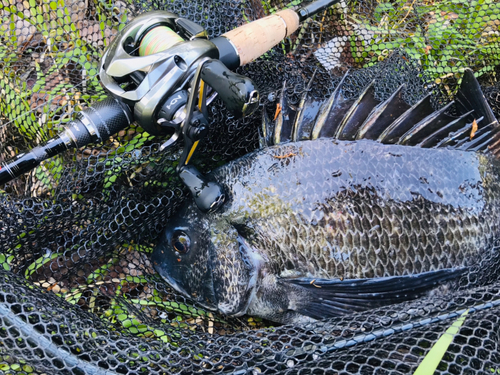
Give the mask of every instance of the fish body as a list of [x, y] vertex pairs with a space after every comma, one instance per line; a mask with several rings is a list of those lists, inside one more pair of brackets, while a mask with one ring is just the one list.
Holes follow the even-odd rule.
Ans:
[[274, 125], [263, 110], [262, 144], [267, 146], [215, 170], [209, 177], [224, 187], [228, 199], [216, 213], [202, 213], [191, 200], [170, 220], [152, 257], [154, 266], [163, 278], [178, 291], [208, 308], [233, 316], [248, 314], [283, 323], [294, 323], [346, 314], [414, 299], [429, 293], [458, 285], [480, 269], [488, 259], [494, 259], [500, 234], [500, 164], [496, 157], [500, 154], [500, 126], [483, 96], [473, 73], [467, 69], [456, 98], [458, 117], [448, 116], [449, 105], [435, 112], [428, 95], [412, 106], [402, 101], [404, 84], [386, 101], [377, 104], [373, 80], [356, 100], [345, 97], [342, 90], [344, 77], [329, 99], [320, 104], [305, 96], [296, 110], [287, 109], [284, 88], [281, 95], [279, 111]]
[[[499, 234], [500, 197], [499, 182], [500, 163], [492, 156], [474, 152], [386, 145], [367, 140], [349, 142], [325, 139], [272, 146], [247, 155], [216, 170], [211, 177], [224, 186], [228, 199], [221, 212], [202, 214], [194, 203], [189, 202], [167, 228], [153, 257], [157, 270], [175, 288], [207, 307], [231, 315], [250, 314], [285, 323], [342, 314], [393, 301], [405, 300], [404, 295], [383, 297], [383, 291], [391, 290], [406, 279], [414, 282], [408, 292], [408, 300], [422, 293], [418, 286], [423, 283], [426, 291], [474, 266], [493, 249]], [[373, 299], [359, 300], [358, 288], [369, 280], [379, 280], [381, 284], [372, 286]], [[176, 251], [175, 242], [179, 232], [189, 238], [189, 248], [185, 254]], [[341, 291], [351, 285], [356, 294], [345, 292], [343, 297], [334, 296], [329, 307], [326, 301], [331, 290]]]

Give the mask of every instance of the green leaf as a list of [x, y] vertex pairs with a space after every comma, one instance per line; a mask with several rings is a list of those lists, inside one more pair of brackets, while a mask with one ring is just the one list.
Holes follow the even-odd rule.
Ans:
[[28, 278], [38, 269], [48, 262], [60, 256], [60, 254], [58, 253], [54, 253], [49, 256], [45, 256], [45, 255], [37, 259], [32, 263], [30, 264], [28, 268], [25, 272], [25, 277]]
[[463, 324], [468, 313], [467, 309], [447, 330], [438, 340], [424, 358], [418, 367], [414, 374], [415, 375], [433, 375], [446, 352], [449, 346], [458, 332], [460, 328]]

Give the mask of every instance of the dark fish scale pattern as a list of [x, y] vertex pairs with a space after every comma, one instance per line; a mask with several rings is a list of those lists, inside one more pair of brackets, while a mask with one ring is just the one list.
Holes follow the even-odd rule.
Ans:
[[[164, 238], [152, 256], [158, 272], [180, 291], [207, 307], [231, 315], [249, 314], [284, 323], [296, 323], [355, 312], [418, 298], [433, 290], [440, 291], [462, 285], [464, 278], [482, 278], [481, 269], [496, 268], [496, 248], [500, 239], [500, 162], [495, 155], [500, 154], [499, 126], [484, 98], [472, 72], [467, 70], [457, 97], [459, 118], [448, 115], [451, 104], [435, 111], [428, 96], [412, 107], [403, 101], [405, 85], [381, 104], [375, 97], [375, 80], [368, 84], [359, 98], [347, 98], [343, 90], [344, 77], [329, 99], [319, 104], [305, 92], [298, 107], [292, 108], [288, 105], [285, 82], [279, 102], [277, 119], [273, 120], [263, 111], [261, 144], [267, 146], [215, 170], [210, 177], [223, 185], [228, 198], [220, 211], [204, 215], [191, 203], [170, 222]], [[168, 233], [177, 228], [200, 241], [194, 241], [189, 253], [172, 262]], [[197, 267], [193, 259], [208, 259], [209, 264], [201, 274], [193, 271], [178, 273], [178, 266]], [[478, 97], [468, 101], [467, 92]]]
[[[491, 248], [500, 231], [496, 220], [486, 220], [498, 217], [499, 201], [498, 191], [489, 191], [482, 186], [480, 180], [497, 179], [498, 163], [490, 157], [444, 150], [426, 150], [393, 146], [389, 153], [385, 146], [369, 141], [350, 143], [339, 142], [333, 147], [330, 140], [319, 140], [315, 142], [302, 142], [284, 147], [273, 147], [222, 168], [215, 175], [216, 179], [223, 182], [233, 198], [232, 203], [222, 216], [230, 222], [243, 211], [254, 235], [250, 243], [265, 255], [270, 271], [278, 275], [294, 270], [295, 276], [325, 278], [367, 278], [415, 274], [433, 270], [473, 265], [483, 249]], [[495, 168], [484, 168], [481, 163], [493, 163]], [[272, 174], [266, 172], [278, 163]], [[284, 154], [295, 155], [278, 160]], [[483, 197], [491, 197], [487, 204]]]

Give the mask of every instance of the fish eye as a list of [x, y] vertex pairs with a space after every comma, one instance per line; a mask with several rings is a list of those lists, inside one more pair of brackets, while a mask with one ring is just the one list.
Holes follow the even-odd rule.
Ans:
[[180, 254], [184, 254], [188, 252], [190, 248], [190, 239], [188, 235], [184, 232], [179, 230], [176, 230], [173, 234], [171, 242], [172, 247]]

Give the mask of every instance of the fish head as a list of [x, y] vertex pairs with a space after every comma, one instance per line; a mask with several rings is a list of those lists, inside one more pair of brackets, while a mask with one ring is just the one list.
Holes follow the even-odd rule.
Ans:
[[212, 263], [210, 259], [209, 241], [207, 237], [207, 222], [203, 218], [202, 214], [185, 206], [179, 213], [171, 218], [163, 232], [158, 245], [153, 252], [152, 259], [153, 265], [162, 278], [166, 281], [177, 291], [211, 310], [215, 309], [217, 304], [214, 293], [212, 274]]
[[244, 314], [254, 293], [259, 262], [255, 262], [256, 257], [250, 246], [231, 223], [217, 214], [207, 214], [200, 212], [196, 205], [192, 204], [182, 208], [178, 214], [170, 219], [152, 256], [153, 265], [162, 278], [170, 284], [177, 291], [208, 309], [218, 311], [229, 316], [239, 316]]

